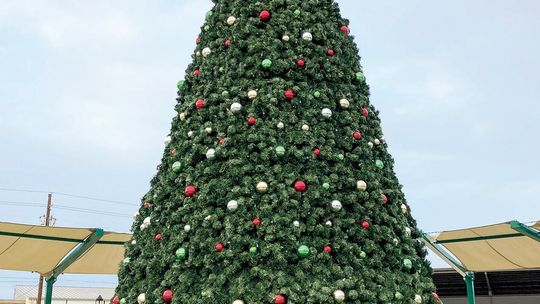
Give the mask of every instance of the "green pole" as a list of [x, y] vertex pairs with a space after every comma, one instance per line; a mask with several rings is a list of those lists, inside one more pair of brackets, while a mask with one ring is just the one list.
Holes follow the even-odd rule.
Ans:
[[465, 277], [464, 278], [466, 283], [467, 293], [467, 303], [470, 304], [475, 304], [475, 300], [474, 281], [474, 272], [467, 272]]
[[540, 231], [538, 231], [518, 221], [514, 220], [510, 222], [510, 225], [513, 230], [517, 231], [523, 235], [540, 242]]
[[[52, 276], [54, 277], [48, 277], [50, 278], [46, 279], [46, 291], [45, 304], [50, 304], [52, 303], [52, 299], [53, 285], [55, 283], [56, 279], [56, 277]], [[38, 303], [36, 304], [40, 304], [42, 303]]]

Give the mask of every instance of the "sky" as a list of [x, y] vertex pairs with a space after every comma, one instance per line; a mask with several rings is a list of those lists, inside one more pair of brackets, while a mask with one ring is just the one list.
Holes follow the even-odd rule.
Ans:
[[[53, 213], [57, 226], [97, 227], [120, 232], [129, 231], [134, 213], [160, 161], [174, 111], [177, 81], [183, 78], [206, 12], [212, 7], [212, 1], [149, 1], [133, 0], [59, 1], [2, 0], [0, 7], [0, 221], [39, 224], [49, 192], [53, 192]], [[396, 163], [396, 171], [419, 227], [428, 232], [478, 226], [515, 219], [526, 222], [540, 219], [539, 133], [540, 129], [540, 2], [533, 0], [509, 0], [399, 1], [339, 0], [343, 16], [350, 20], [350, 29], [358, 45], [367, 81], [371, 87], [371, 101], [380, 112], [384, 134]], [[20, 272], [0, 271], [0, 298], [12, 298], [14, 285], [35, 284], [38, 275]], [[115, 286], [115, 276], [64, 275], [57, 285]], [[435, 267], [446, 267], [443, 262], [431, 257]]]

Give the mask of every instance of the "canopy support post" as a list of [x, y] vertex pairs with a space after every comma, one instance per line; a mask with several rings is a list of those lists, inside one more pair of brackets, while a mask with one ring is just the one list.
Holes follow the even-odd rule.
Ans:
[[[46, 289], [45, 304], [51, 304], [52, 302], [52, 298], [53, 286], [56, 280], [56, 277], [51, 277], [47, 279], [46, 280]], [[40, 304], [42, 303], [38, 303], [36, 304]]]
[[540, 231], [538, 231], [516, 220], [514, 220], [510, 222], [510, 224], [511, 228], [516, 231], [528, 237], [540, 242]]
[[474, 281], [474, 272], [467, 272], [465, 277], [464, 278], [466, 283], [467, 293], [467, 303], [470, 304], [475, 304], [475, 300]]

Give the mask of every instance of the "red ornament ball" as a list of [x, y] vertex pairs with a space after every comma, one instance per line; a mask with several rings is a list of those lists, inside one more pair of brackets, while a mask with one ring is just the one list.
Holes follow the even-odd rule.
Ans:
[[205, 100], [201, 98], [197, 100], [195, 104], [196, 110], [197, 108], [199, 110], [203, 108], [205, 104]]
[[162, 235], [159, 233], [155, 235], [155, 239], [159, 241], [162, 239]]
[[323, 251], [327, 253], [331, 253], [332, 251], [332, 247], [328, 245], [327, 245], [323, 247]]
[[193, 76], [199, 76], [200, 72], [197, 68], [195, 71], [194, 69]]
[[289, 101], [293, 100], [295, 96], [295, 92], [291, 89], [287, 89], [284, 93], [285, 98]]
[[357, 140], [359, 140], [362, 138], [362, 134], [358, 131], [355, 131], [353, 134], [353, 138]]
[[118, 304], [119, 302], [119, 298], [120, 297], [116, 296], [112, 299], [112, 304]]
[[231, 46], [231, 42], [228, 38], [224, 43], [225, 47], [229, 48]]
[[168, 289], [164, 291], [162, 295], [162, 300], [167, 303], [170, 303], [172, 301], [173, 297], [174, 294], [173, 294], [172, 290]]
[[279, 294], [275, 296], [275, 300], [274, 303], [277, 304], [285, 304], [287, 303], [287, 299], [286, 296], [282, 295], [283, 294]]
[[369, 112], [367, 108], [362, 108], [362, 115], [367, 118], [369, 114]]
[[316, 156], [320, 155], [321, 152], [320, 149], [316, 148], [313, 150], [314, 155]]
[[268, 10], [264, 10], [260, 12], [259, 17], [261, 21], [266, 21], [270, 19], [271, 15], [271, 14]]
[[219, 141], [221, 145], [224, 145], [225, 143], [225, 138], [223, 137], [221, 137]]
[[349, 35], [350, 31], [348, 27], [344, 25], [340, 27], [340, 31], [341, 30], [343, 31], [345, 35]]
[[302, 59], [297, 59], [296, 64], [298, 67], [305, 67], [305, 61]]
[[252, 224], [255, 226], [259, 226], [261, 224], [261, 220], [259, 218], [255, 218], [252, 220]]
[[186, 197], [191, 197], [195, 195], [197, 191], [196, 187], [190, 185], [185, 188], [184, 193]]
[[369, 222], [365, 221], [362, 221], [361, 225], [363, 229], [367, 229], [366, 230], [370, 228], [370, 226]]
[[327, 55], [332, 56], [335, 54], [334, 50], [330, 49], [327, 50]]
[[256, 122], [256, 118], [252, 117], [249, 117], [248, 120], [248, 124], [250, 125], [254, 125]]
[[144, 207], [146, 207], [147, 208], [152, 206], [152, 203], [148, 202], [144, 202]]
[[388, 198], [385, 194], [381, 194], [381, 197], [383, 201], [383, 205], [384, 204], [386, 205], [388, 202]]
[[300, 180], [296, 180], [293, 185], [294, 189], [298, 192], [303, 192], [307, 190], [307, 186], [306, 183]]
[[215, 250], [218, 252], [222, 252], [224, 248], [224, 244], [220, 242], [218, 242], [215, 246]]
[[200, 36], [197, 36], [196, 41], [197, 44], [200, 44], [201, 40], [200, 41]]

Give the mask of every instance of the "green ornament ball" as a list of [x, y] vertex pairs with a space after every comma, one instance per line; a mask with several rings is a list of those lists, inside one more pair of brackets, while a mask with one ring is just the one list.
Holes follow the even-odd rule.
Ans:
[[182, 166], [180, 162], [178, 161], [177, 161], [173, 163], [172, 168], [173, 172], [177, 173], [178, 172], [180, 171]]
[[356, 75], [356, 79], [361, 82], [363, 82], [365, 79], [365, 77], [363, 73], [361, 72], [357, 72]]
[[181, 90], [184, 88], [185, 84], [185, 80], [181, 80], [177, 82], [177, 87], [180, 91]]
[[222, 96], [225, 97], [227, 97], [229, 94], [229, 92], [225, 90], [225, 91], [222, 92]]
[[344, 160], [344, 158], [345, 158], [343, 154], [338, 154], [337, 156], [339, 160]]
[[269, 59], [264, 59], [262, 63], [262, 67], [266, 69], [269, 69], [272, 65], [272, 61]]
[[363, 250], [360, 254], [360, 257], [363, 259], [367, 257], [367, 255]]
[[253, 246], [251, 247], [250, 247], [249, 251], [252, 255], [253, 254], [257, 253], [257, 247]]
[[319, 98], [321, 95], [322, 94], [318, 91], [316, 91], [313, 93], [314, 97]]
[[277, 155], [280, 157], [284, 156], [286, 151], [284, 147], [282, 146], [277, 146], [275, 149]]
[[205, 32], [206, 31], [210, 30], [210, 26], [208, 25], [207, 24], [204, 28]]
[[380, 160], [376, 160], [375, 165], [376, 163], [376, 166], [380, 169], [384, 168], [384, 163]]
[[126, 299], [125, 298], [121, 298], [120, 300], [120, 304], [125, 304], [126, 303]]
[[296, 9], [294, 12], [295, 15], [298, 16], [302, 13], [301, 12], [299, 9]]
[[330, 188], [330, 184], [326, 182], [322, 184], [322, 185], [325, 190], [328, 190]]
[[223, 73], [225, 71], [224, 67], [220, 67], [219, 70], [220, 73]]
[[206, 14], [206, 18], [208, 18], [212, 16], [213, 14], [213, 12], [212, 11], [208, 11]]
[[184, 247], [180, 247], [182, 248], [177, 249], [175, 255], [176, 253], [176, 257], [180, 260], [185, 260], [187, 256], [187, 252], [185, 248]]
[[403, 299], [403, 295], [399, 292], [396, 292], [394, 296], [395, 299], [397, 300], [401, 300]]
[[304, 258], [308, 256], [309, 256], [310, 251], [308, 247], [309, 246], [304, 245], [300, 245], [297, 250], [297, 253], [298, 257]]
[[412, 261], [409, 259], [404, 259], [403, 262], [403, 267], [407, 270], [411, 270], [413, 265], [412, 266]]

